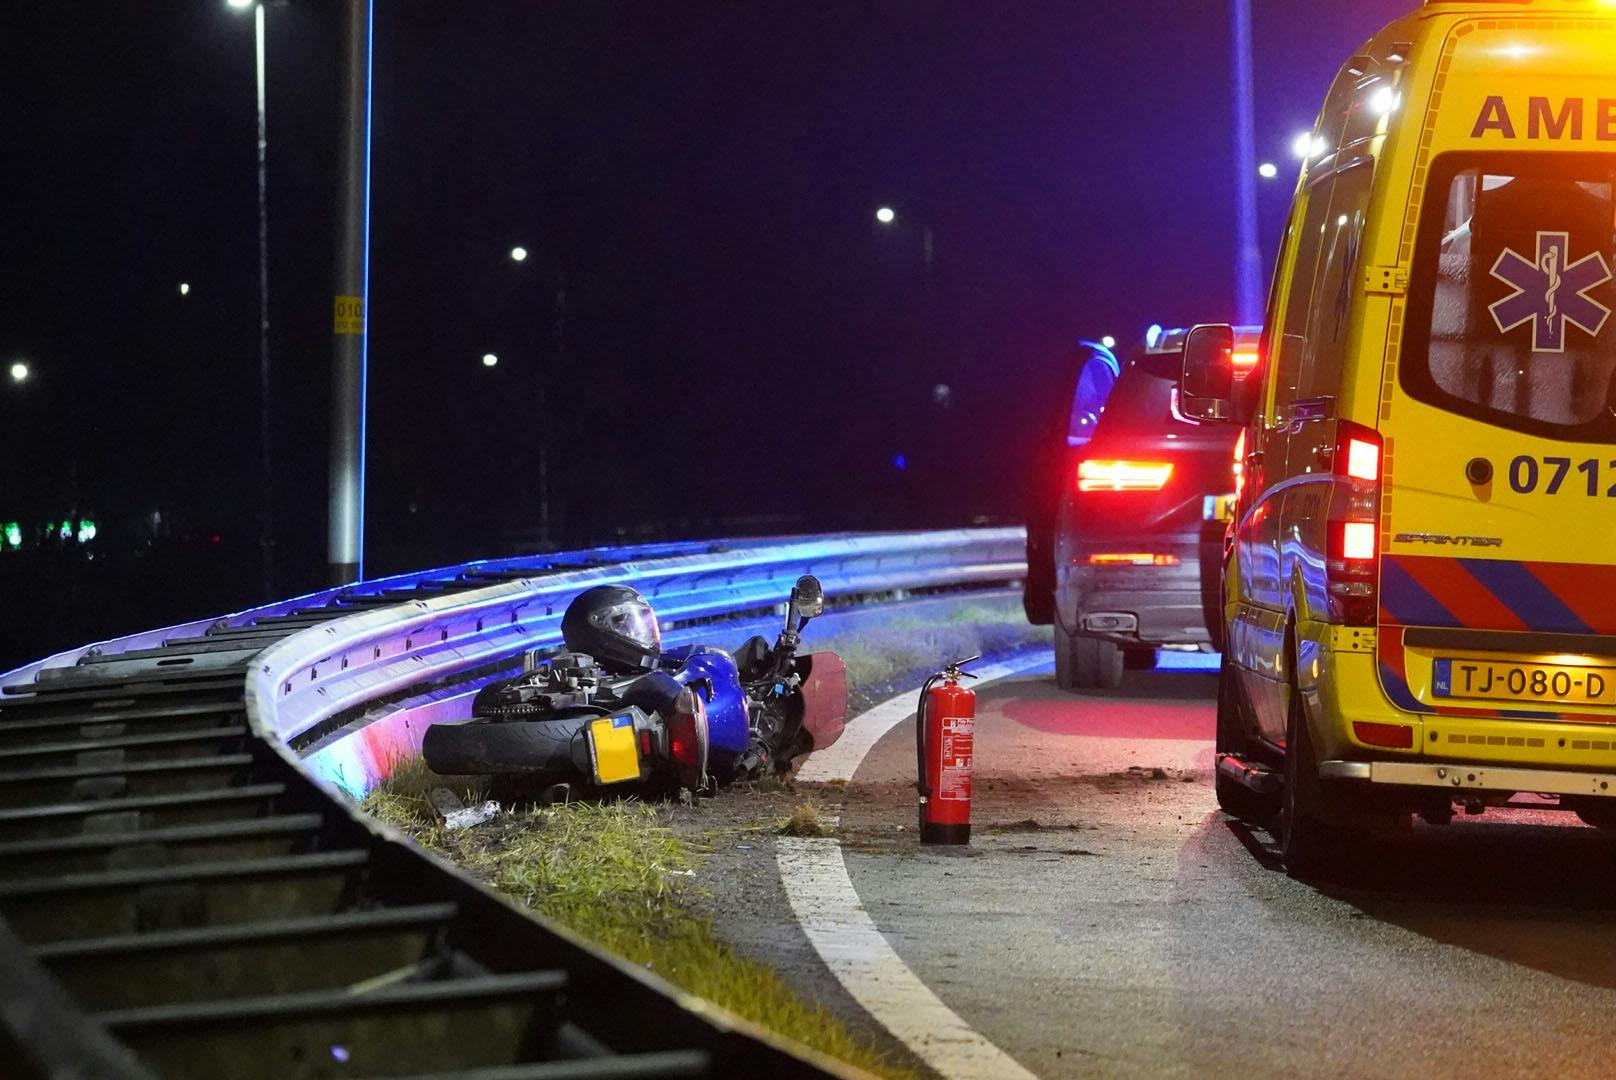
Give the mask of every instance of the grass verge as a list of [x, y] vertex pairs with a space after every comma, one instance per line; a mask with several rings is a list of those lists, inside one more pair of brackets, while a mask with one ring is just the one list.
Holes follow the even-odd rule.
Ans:
[[453, 861], [506, 894], [629, 961], [653, 971], [674, 984], [767, 1029], [857, 1067], [883, 1076], [908, 1077], [914, 1074], [893, 1065], [881, 1052], [855, 1039], [829, 1011], [800, 997], [771, 969], [742, 957], [715, 936], [710, 922], [691, 913], [682, 901], [700, 855], [670, 830], [656, 806], [630, 801], [506, 810], [486, 825], [454, 831], [446, 830], [426, 794], [435, 787], [448, 787], [469, 802], [483, 797], [481, 785], [466, 778], [437, 778], [418, 758], [405, 762], [363, 802], [367, 811]]
[[901, 614], [848, 632], [810, 640], [805, 647], [810, 651], [828, 650], [837, 652], [848, 666], [851, 717], [892, 694], [916, 685], [924, 675], [939, 670], [946, 662], [971, 656], [1001, 654], [1050, 642], [1050, 629], [1028, 625], [1019, 598], [961, 604], [940, 617], [936, 611], [920, 614]]

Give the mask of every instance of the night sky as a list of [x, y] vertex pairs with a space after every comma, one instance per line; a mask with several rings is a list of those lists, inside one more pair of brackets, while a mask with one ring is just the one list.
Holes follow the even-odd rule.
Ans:
[[[537, 521], [536, 448], [549, 440], [557, 531], [574, 542], [615, 536], [1016, 520], [1021, 465], [1075, 338], [1231, 316], [1233, 265], [1230, 62], [1226, 4], [1208, 1], [926, 3], [376, 2], [369, 539], [373, 571], [470, 557], [529, 541]], [[0, 243], [6, 268], [0, 360], [28, 359], [37, 376], [22, 388], [0, 383], [0, 519], [64, 515], [76, 470], [79, 506], [110, 522], [160, 509], [175, 527], [233, 538], [251, 534], [255, 513], [257, 335], [252, 20], [222, 2], [8, 3], [0, 15], [0, 113], [7, 152]], [[317, 580], [323, 561], [339, 56], [338, 5], [296, 0], [268, 9], [274, 462], [278, 557], [287, 587]], [[1290, 139], [1308, 126], [1340, 61], [1407, 2], [1319, 5], [1256, 0], [1259, 151], [1284, 177], [1261, 187], [1265, 247], [1271, 256], [1291, 189]], [[929, 286], [921, 252], [928, 227], [936, 240]], [[890, 228], [874, 222], [883, 203], [899, 214]]]

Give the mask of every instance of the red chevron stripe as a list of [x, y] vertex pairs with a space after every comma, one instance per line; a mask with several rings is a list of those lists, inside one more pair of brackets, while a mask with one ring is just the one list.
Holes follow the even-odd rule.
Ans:
[[1460, 565], [1457, 559], [1443, 558], [1404, 558], [1399, 561], [1403, 569], [1466, 627], [1494, 630], [1527, 630], [1527, 626], [1507, 605]]
[[1464, 718], [1475, 718], [1496, 719], [1502, 717], [1502, 711], [1495, 709], [1486, 709], [1464, 708], [1449, 706], [1438, 706], [1434, 708], [1439, 715]]
[[1539, 562], [1528, 562], [1522, 564], [1596, 633], [1607, 634], [1616, 633], [1616, 567], [1606, 565]]
[[1616, 725], [1616, 715], [1604, 714], [1572, 713], [1561, 713], [1556, 715], [1556, 719], [1567, 722], [1586, 723], [1593, 723], [1605, 725]]

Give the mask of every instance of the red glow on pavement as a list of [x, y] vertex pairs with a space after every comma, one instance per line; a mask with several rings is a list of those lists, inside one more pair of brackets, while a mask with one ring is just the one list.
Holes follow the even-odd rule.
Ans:
[[1074, 696], [1067, 700], [1055, 701], [1020, 698], [1001, 705], [993, 701], [985, 711], [994, 711], [1027, 728], [1048, 734], [1123, 739], [1211, 740], [1214, 736], [1215, 714], [1210, 700], [1114, 699], [1083, 698]]

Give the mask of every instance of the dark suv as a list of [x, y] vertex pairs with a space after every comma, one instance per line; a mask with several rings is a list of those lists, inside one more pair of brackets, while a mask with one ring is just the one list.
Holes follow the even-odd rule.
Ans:
[[[1185, 331], [1154, 332], [1124, 363], [1100, 346], [1086, 345], [1073, 372], [1065, 445], [1050, 452], [1059, 457], [1040, 471], [1049, 481], [1029, 517], [1029, 568], [1026, 603], [1029, 619], [1053, 622], [1057, 680], [1063, 688], [1114, 688], [1121, 684], [1125, 667], [1151, 667], [1159, 646], [1218, 647], [1209, 626], [1216, 626], [1225, 525], [1234, 487], [1234, 433], [1225, 427], [1192, 425], [1177, 416], [1175, 397]], [[1242, 376], [1256, 364], [1259, 329], [1239, 330], [1235, 365]]]

